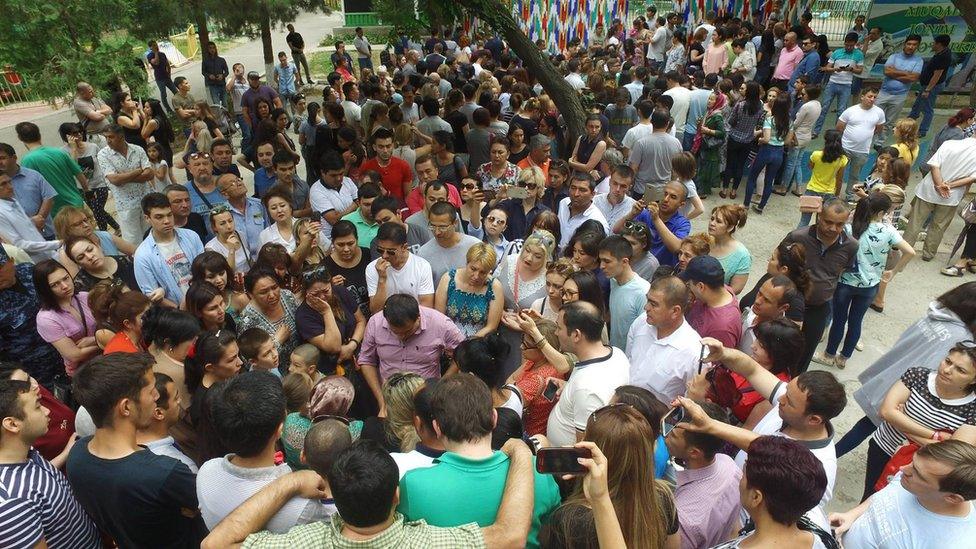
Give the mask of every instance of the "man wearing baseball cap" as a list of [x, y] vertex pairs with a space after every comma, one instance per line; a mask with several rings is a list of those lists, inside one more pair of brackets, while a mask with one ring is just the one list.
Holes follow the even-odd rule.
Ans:
[[271, 103], [273, 108], [282, 108], [282, 102], [277, 92], [269, 86], [261, 83], [260, 73], [254, 71], [247, 72], [247, 80], [249, 89], [243, 93], [241, 101], [241, 109], [244, 121], [249, 127], [253, 136], [254, 127], [257, 123], [257, 119], [256, 106], [259, 99], [264, 99]]
[[735, 295], [725, 284], [725, 272], [719, 261], [714, 257], [706, 255], [693, 258], [683, 272], [678, 275], [680, 279], [686, 282], [695, 297], [695, 301], [688, 310], [687, 318], [692, 327], [703, 337], [711, 337], [719, 340], [728, 348], [737, 348], [742, 334], [741, 315]]

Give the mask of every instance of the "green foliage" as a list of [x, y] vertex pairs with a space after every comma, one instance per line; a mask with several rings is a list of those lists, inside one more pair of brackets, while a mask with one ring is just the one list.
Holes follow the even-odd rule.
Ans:
[[226, 34], [254, 37], [260, 35], [262, 21], [266, 16], [272, 27], [295, 21], [303, 11], [323, 11], [328, 13], [329, 9], [322, 0], [201, 0], [210, 19]]
[[[420, 15], [419, 19], [415, 16], [414, 7], [414, 0], [373, 0], [372, 5], [383, 24], [392, 26], [395, 30], [391, 32], [387, 39], [395, 39], [399, 31], [414, 39], [428, 34], [431, 27], [449, 25], [464, 18], [466, 12], [459, 3], [447, 0], [417, 0], [417, 11]], [[496, 2], [501, 0], [483, 0], [487, 2]]]

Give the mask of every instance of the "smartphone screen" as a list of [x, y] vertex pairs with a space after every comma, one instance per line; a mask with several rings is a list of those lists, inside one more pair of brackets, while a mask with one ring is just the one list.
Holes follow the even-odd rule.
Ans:
[[674, 428], [677, 424], [684, 420], [685, 412], [684, 408], [679, 406], [671, 409], [662, 419], [662, 435], [667, 436]]
[[663, 198], [664, 192], [664, 188], [661, 186], [651, 185], [647, 185], [644, 196], [644, 200], [646, 203], [655, 202], [659, 202]]
[[586, 468], [578, 462], [578, 458], [591, 458], [591, 453], [587, 448], [564, 447], [539, 448], [536, 455], [536, 468], [539, 473], [546, 474], [577, 474], [587, 472]]
[[542, 394], [543, 397], [550, 402], [552, 402], [555, 400], [557, 391], [558, 391], [558, 386], [555, 381], [551, 380], [547, 383]]
[[523, 199], [527, 198], [528, 194], [528, 190], [523, 187], [511, 187], [508, 191], [509, 198], [514, 198]]

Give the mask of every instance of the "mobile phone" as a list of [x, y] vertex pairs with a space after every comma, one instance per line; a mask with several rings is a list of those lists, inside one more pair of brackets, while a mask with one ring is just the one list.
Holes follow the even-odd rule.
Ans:
[[[490, 201], [495, 199], [497, 192], [496, 190], [482, 189], [481, 192], [485, 201]], [[511, 196], [511, 191], [509, 191], [509, 196]]]
[[536, 454], [536, 471], [542, 474], [575, 474], [586, 473], [587, 469], [577, 461], [580, 458], [591, 458], [591, 453], [589, 449], [572, 447], [548, 447], [539, 449]]
[[523, 199], [527, 198], [528, 194], [528, 190], [524, 187], [516, 187], [518, 186], [509, 188], [508, 193], [509, 198], [514, 198]]
[[311, 219], [314, 220], [320, 220], [323, 214], [321, 212], [314, 210], [311, 213]]
[[558, 389], [558, 385], [555, 381], [550, 379], [544, 389], [542, 395], [547, 401], [552, 402], [555, 400]]
[[647, 203], [655, 202], [659, 202], [663, 197], [664, 192], [664, 188], [660, 186], [648, 185], [646, 189], [645, 188], [644, 201]]
[[702, 345], [702, 347], [698, 364], [698, 375], [701, 375], [704, 363], [704, 359], [708, 354], [708, 345]]
[[684, 420], [685, 414], [685, 409], [679, 406], [670, 409], [669, 412], [661, 419], [662, 428], [661, 432], [663, 436], [667, 436], [675, 427], [679, 423]]

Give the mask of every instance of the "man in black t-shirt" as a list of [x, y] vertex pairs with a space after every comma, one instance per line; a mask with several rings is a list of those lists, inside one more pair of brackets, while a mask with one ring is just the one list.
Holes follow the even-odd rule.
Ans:
[[920, 89], [912, 107], [909, 117], [917, 120], [921, 113], [922, 119], [919, 130], [919, 137], [925, 137], [932, 123], [934, 106], [938, 96], [945, 87], [948, 71], [952, 64], [952, 55], [949, 49], [950, 35], [943, 34], [935, 37], [932, 47], [934, 54], [924, 65], [919, 78]]
[[158, 396], [152, 369], [154, 359], [146, 353], [114, 353], [93, 358], [76, 372], [73, 382], [73, 396], [89, 412], [96, 427], [95, 436], [81, 440], [71, 449], [67, 461], [67, 475], [78, 500], [100, 529], [116, 541], [119, 547], [197, 548], [207, 531], [199, 515], [195, 476], [184, 463], [169, 457], [155, 454], [136, 443], [136, 431], [150, 425]]
[[293, 24], [288, 24], [286, 27], [289, 32], [286, 36], [286, 42], [289, 46], [297, 71], [297, 85], [304, 85], [302, 77], [302, 67], [304, 67], [306, 78], [304, 79], [311, 83], [311, 74], [304, 51], [305, 44], [302, 35], [295, 31]]

